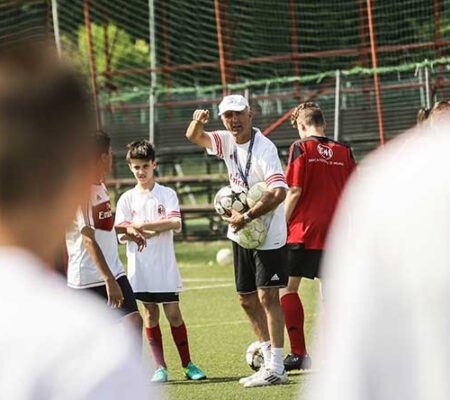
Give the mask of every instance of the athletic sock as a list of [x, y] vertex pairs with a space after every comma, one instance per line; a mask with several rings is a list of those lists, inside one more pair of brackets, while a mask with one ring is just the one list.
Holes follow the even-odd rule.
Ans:
[[307, 354], [304, 333], [304, 310], [299, 296], [297, 292], [294, 293], [288, 293], [281, 297], [280, 303], [284, 314], [286, 326], [290, 341], [291, 347], [291, 352], [300, 356]]
[[278, 374], [282, 374], [284, 370], [283, 353], [283, 348], [276, 348], [272, 347], [271, 350], [271, 360], [269, 369], [272, 371], [276, 372]]
[[173, 339], [177, 347], [183, 368], [186, 368], [191, 360], [190, 355], [188, 339], [186, 327], [184, 323], [178, 327], [171, 326], [171, 330]]
[[265, 341], [267, 342], [260, 342], [261, 350], [263, 354], [264, 362], [264, 366], [266, 369], [270, 367], [271, 357], [271, 342], [269, 341]]
[[162, 336], [161, 331], [159, 325], [151, 328], [145, 328], [146, 334], [155, 363], [158, 369], [161, 366], [166, 368], [166, 364], [164, 358], [164, 354]]

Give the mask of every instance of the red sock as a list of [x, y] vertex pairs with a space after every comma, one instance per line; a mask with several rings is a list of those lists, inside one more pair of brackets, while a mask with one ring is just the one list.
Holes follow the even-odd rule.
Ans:
[[191, 360], [190, 356], [188, 340], [186, 327], [184, 323], [178, 327], [171, 327], [172, 336], [177, 347], [182, 364], [183, 368], [187, 367], [187, 366]]
[[152, 328], [145, 328], [146, 335], [153, 355], [155, 363], [157, 368], [161, 366], [166, 368], [166, 364], [164, 358], [164, 354], [162, 336], [161, 331], [159, 325]]
[[302, 356], [307, 354], [304, 333], [304, 310], [298, 293], [289, 293], [281, 297], [280, 303], [284, 313], [286, 326], [290, 341], [292, 353]]

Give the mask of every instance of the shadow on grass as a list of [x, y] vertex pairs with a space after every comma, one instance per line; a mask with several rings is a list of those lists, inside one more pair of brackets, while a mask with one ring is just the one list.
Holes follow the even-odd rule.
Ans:
[[215, 377], [209, 378], [205, 380], [195, 381], [184, 379], [175, 380], [171, 380], [164, 385], [185, 385], [200, 384], [223, 383], [234, 382], [238, 383], [240, 376], [234, 376], [232, 377]]

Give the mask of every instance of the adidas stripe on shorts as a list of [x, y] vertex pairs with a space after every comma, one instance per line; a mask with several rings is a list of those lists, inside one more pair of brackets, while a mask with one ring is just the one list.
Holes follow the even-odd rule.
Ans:
[[277, 288], [286, 287], [288, 279], [287, 260], [287, 251], [286, 246], [277, 249], [269, 250], [264, 250], [246, 249], [240, 246], [236, 243], [232, 241], [236, 289], [239, 294], [247, 294], [255, 292], [259, 288]]

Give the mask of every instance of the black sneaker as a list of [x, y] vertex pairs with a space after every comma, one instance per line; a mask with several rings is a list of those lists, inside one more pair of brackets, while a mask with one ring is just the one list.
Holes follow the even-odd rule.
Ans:
[[303, 370], [310, 369], [311, 367], [312, 362], [310, 356], [307, 354], [303, 355], [305, 356], [301, 356], [291, 353], [293, 354], [288, 354], [284, 360], [284, 366], [286, 371], [297, 370]]

